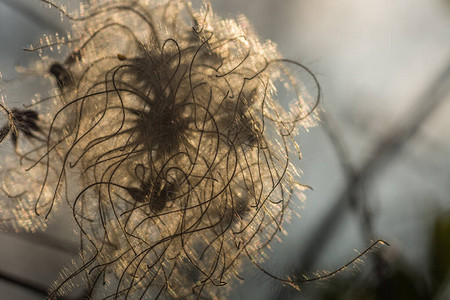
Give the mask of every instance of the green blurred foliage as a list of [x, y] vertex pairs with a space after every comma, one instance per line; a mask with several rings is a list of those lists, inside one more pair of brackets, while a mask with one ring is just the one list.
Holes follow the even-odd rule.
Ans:
[[331, 300], [421, 300], [445, 299], [443, 294], [450, 284], [450, 213], [443, 213], [436, 217], [432, 231], [429, 247], [428, 262], [429, 269], [416, 270], [410, 263], [401, 257], [397, 257], [392, 262], [392, 257], [388, 253], [378, 253], [373, 256], [374, 261], [373, 266], [369, 275], [363, 278], [362, 274], [353, 274], [353, 276], [337, 277], [329, 282], [328, 288], [327, 286], [316, 299]]
[[450, 213], [439, 216], [436, 220], [432, 236], [432, 240], [430, 246], [429, 257], [430, 265], [430, 269], [432, 281], [436, 288], [443, 285], [447, 284], [449, 280], [450, 262]]

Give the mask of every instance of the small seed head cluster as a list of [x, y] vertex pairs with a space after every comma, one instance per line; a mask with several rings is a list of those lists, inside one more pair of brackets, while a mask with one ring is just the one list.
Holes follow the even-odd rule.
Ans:
[[[282, 228], [289, 213], [289, 203], [292, 195], [302, 196], [297, 182], [299, 175], [290, 160], [299, 155], [293, 136], [299, 128], [314, 125], [313, 114], [315, 104], [291, 75], [290, 68], [295, 67], [311, 75], [302, 65], [281, 58], [272, 42], [261, 43], [244, 17], [235, 20], [223, 20], [215, 16], [207, 3], [201, 10], [184, 1], [122, 1], [93, 2], [77, 16], [66, 13], [63, 8], [45, 0], [73, 23], [72, 36], [54, 43], [65, 47], [69, 53], [64, 61], [58, 62], [45, 57], [53, 42], [46, 42], [33, 50], [43, 53], [39, 66], [44, 66], [56, 86], [54, 100], [35, 103], [34, 109], [45, 116], [39, 123], [43, 136], [32, 141], [32, 145], [7, 172], [19, 172], [26, 182], [32, 182], [40, 188], [12, 193], [8, 191], [13, 175], [4, 177], [2, 191], [17, 202], [28, 204], [22, 210], [35, 217], [14, 215], [32, 223], [26, 228], [35, 230], [63, 199], [71, 208], [81, 236], [81, 264], [53, 289], [52, 298], [66, 290], [75, 278], [84, 276], [93, 296], [124, 298], [218, 298], [230, 292], [228, 282], [237, 278], [247, 255], [261, 260], [270, 242]], [[275, 99], [277, 81], [298, 92], [291, 111], [286, 112]], [[110, 281], [110, 289], [105, 288], [100, 281]]]

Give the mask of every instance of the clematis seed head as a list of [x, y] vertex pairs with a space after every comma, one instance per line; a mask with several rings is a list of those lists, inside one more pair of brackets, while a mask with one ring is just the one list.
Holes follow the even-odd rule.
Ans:
[[[216, 17], [207, 1], [199, 10], [187, 1], [92, 1], [78, 13], [71, 13], [49, 1], [41, 0], [62, 13], [73, 25], [68, 38], [47, 41], [33, 48], [43, 58], [33, 67], [44, 71], [55, 86], [50, 101], [38, 101], [33, 107], [44, 116], [38, 126], [45, 134], [23, 156], [26, 166], [16, 166], [27, 180], [38, 182], [39, 190], [22, 190], [16, 201], [33, 204], [35, 215], [42, 218], [54, 213], [55, 207], [68, 203], [81, 238], [80, 259], [76, 268], [55, 285], [50, 298], [69, 292], [77, 278], [83, 278], [93, 298], [196, 298], [217, 299], [229, 294], [231, 283], [238, 280], [243, 264], [253, 259], [262, 260], [270, 242], [279, 234], [289, 216], [291, 198], [303, 198], [302, 191], [298, 187], [299, 173], [290, 160], [300, 154], [293, 137], [300, 129], [314, 125], [317, 102], [293, 76], [294, 68], [317, 80], [311, 72], [299, 63], [283, 59], [272, 42], [261, 42], [243, 16], [238, 21]], [[297, 95], [287, 112], [276, 99], [279, 82]], [[50, 46], [56, 44], [65, 48], [65, 59], [53, 60]], [[44, 174], [35, 179], [33, 172]]]

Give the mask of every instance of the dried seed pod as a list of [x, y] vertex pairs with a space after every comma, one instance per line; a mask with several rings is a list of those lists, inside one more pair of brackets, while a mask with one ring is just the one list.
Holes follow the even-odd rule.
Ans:
[[57, 82], [58, 86], [62, 92], [65, 88], [73, 85], [73, 81], [70, 74], [69, 73], [62, 65], [58, 63], [55, 63], [50, 66], [49, 71], [55, 78]]
[[[298, 174], [291, 162], [291, 156], [299, 154], [293, 136], [297, 128], [313, 125], [315, 103], [299, 87], [286, 65], [296, 66], [311, 76], [309, 70], [297, 63], [282, 59], [272, 42], [261, 43], [243, 16], [238, 21], [223, 20], [213, 15], [209, 5], [199, 10], [193, 9], [191, 4], [183, 1], [165, 1], [157, 5], [148, 1], [104, 1], [85, 8], [80, 16], [71, 15], [49, 1], [42, 0], [60, 11], [73, 22], [72, 41], [67, 45], [69, 54], [63, 64], [48, 61], [49, 70], [58, 84], [57, 99], [47, 111], [51, 121], [43, 127], [48, 138], [25, 157], [32, 162], [31, 170], [44, 167], [47, 172], [36, 200], [36, 207], [45, 207], [47, 216], [58, 199], [60, 189], [64, 189], [82, 238], [82, 265], [53, 288], [51, 299], [65, 292], [74, 278], [85, 276], [87, 285], [95, 297], [140, 298], [217, 298], [229, 292], [230, 286], [225, 284], [236, 278], [247, 255], [261, 259], [269, 243], [281, 230], [289, 214], [289, 202], [296, 191]], [[275, 99], [277, 81], [281, 81], [298, 92], [292, 111], [286, 112]], [[102, 275], [111, 283], [109, 290], [96, 283]], [[38, 51], [48, 51], [42, 44]], [[54, 191], [49, 197], [47, 190]]]

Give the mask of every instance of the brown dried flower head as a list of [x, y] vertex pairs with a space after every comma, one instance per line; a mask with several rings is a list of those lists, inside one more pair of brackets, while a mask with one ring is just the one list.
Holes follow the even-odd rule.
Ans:
[[[316, 80], [302, 64], [281, 58], [272, 42], [261, 43], [243, 16], [238, 21], [221, 19], [215, 16], [207, 2], [199, 9], [185, 1], [96, 1], [82, 8], [79, 14], [69, 14], [61, 6], [45, 1], [73, 23], [72, 33], [65, 38], [53, 38], [30, 50], [40, 52], [42, 59], [34, 68], [45, 70], [55, 84], [53, 99], [40, 99], [31, 107], [42, 116], [38, 122], [40, 136], [33, 138], [10, 158], [11, 164], [2, 165], [2, 191], [21, 208], [7, 208], [15, 214], [8, 219], [18, 226], [33, 230], [45, 223], [44, 218], [54, 211], [54, 207], [66, 203], [70, 206], [81, 236], [81, 263], [78, 270], [69, 274], [54, 288], [51, 298], [64, 293], [77, 277], [84, 277], [93, 297], [137, 298], [219, 298], [229, 292], [229, 281], [237, 278], [246, 257], [262, 259], [270, 241], [281, 231], [289, 213], [289, 203], [294, 194], [302, 199], [298, 172], [291, 162], [291, 157], [298, 157], [299, 149], [293, 137], [299, 127], [304, 128], [314, 125], [314, 112], [318, 99], [311, 98], [292, 74], [293, 67]], [[278, 85], [297, 95], [288, 112], [275, 100]], [[50, 58], [54, 46], [68, 52], [66, 59], [58, 62]], [[22, 185], [12, 184], [17, 175], [27, 182]], [[108, 289], [103, 286], [103, 281], [111, 282]]]

